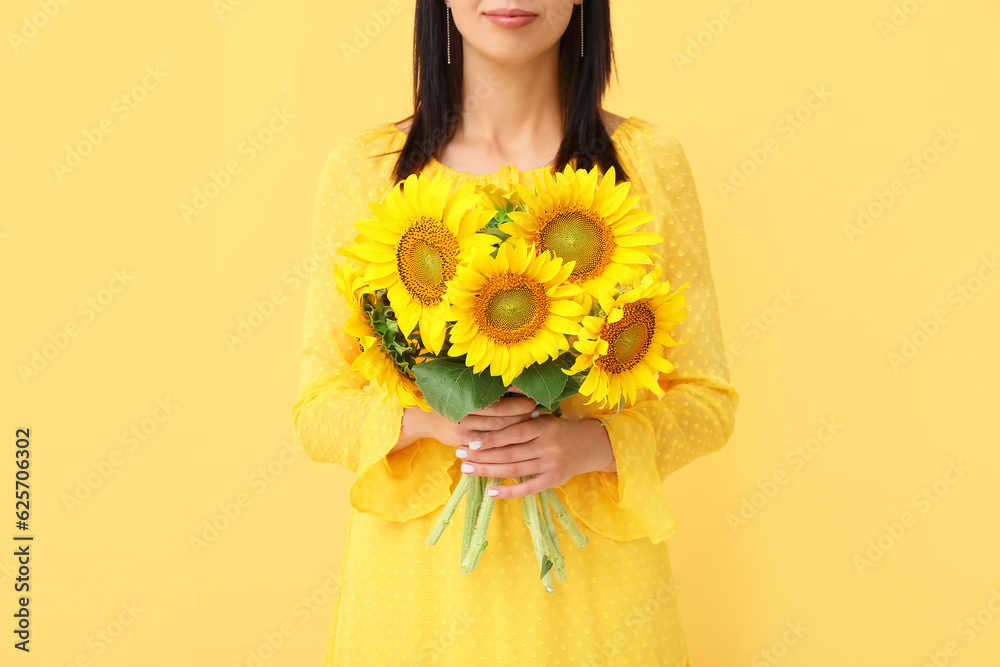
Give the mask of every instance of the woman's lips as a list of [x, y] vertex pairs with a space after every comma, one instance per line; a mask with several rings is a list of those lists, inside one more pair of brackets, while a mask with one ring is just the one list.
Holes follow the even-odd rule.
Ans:
[[486, 17], [496, 25], [506, 28], [519, 28], [527, 25], [538, 18], [536, 14], [519, 15], [499, 14], [486, 14]]

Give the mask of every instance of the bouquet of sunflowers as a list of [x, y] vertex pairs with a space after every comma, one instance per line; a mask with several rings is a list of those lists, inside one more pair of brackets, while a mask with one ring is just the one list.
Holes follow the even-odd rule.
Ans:
[[[537, 401], [538, 408], [559, 415], [562, 401], [579, 393], [604, 409], [632, 404], [642, 386], [662, 397], [656, 375], [673, 370], [663, 348], [679, 344], [669, 333], [686, 315], [685, 284], [673, 290], [658, 270], [648, 270], [657, 254], [650, 248], [664, 239], [640, 228], [654, 217], [636, 206], [639, 195], [629, 196], [630, 183], [616, 184], [613, 166], [601, 179], [597, 170], [574, 170], [567, 166], [562, 172], [544, 173], [531, 189], [515, 182], [509, 190], [470, 181], [456, 188], [449, 177], [412, 175], [394, 186], [381, 202], [368, 203], [375, 218], [358, 221], [355, 243], [339, 251], [348, 260], [334, 271], [339, 290], [353, 309], [344, 331], [358, 339], [362, 351], [351, 366], [402, 406], [433, 410], [456, 423], [473, 411], [489, 406], [513, 388]], [[521, 498], [524, 521], [529, 530], [545, 590], [554, 593], [553, 572], [559, 581], [565, 581], [564, 559], [559, 550], [553, 515], [561, 522], [578, 548], [588, 543], [552, 488]], [[483, 491], [503, 480], [465, 474], [457, 486], [425, 543], [435, 545], [462, 500], [466, 502], [460, 566], [463, 573], [474, 571], [486, 546], [486, 535], [495, 501]]]

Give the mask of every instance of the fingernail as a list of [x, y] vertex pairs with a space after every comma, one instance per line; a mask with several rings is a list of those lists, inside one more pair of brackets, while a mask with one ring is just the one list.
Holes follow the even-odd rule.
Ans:
[[489, 496], [497, 496], [500, 490], [492, 488], [487, 491]]
[[541, 415], [541, 411], [538, 409], [534, 409], [530, 415], [532, 419], [536, 418]]
[[461, 459], [463, 459], [467, 458], [467, 453], [463, 450], [457, 447], [456, 452], [456, 456]]
[[463, 473], [469, 473], [473, 472], [473, 465], [470, 463], [466, 462], [461, 465], [461, 469]]
[[472, 440], [468, 445], [470, 449], [475, 450], [476, 450], [482, 447], [481, 441], [476, 440]]

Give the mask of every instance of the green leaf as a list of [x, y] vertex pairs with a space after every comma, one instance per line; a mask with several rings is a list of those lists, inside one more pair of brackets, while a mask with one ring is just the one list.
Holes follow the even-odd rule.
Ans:
[[560, 405], [562, 401], [578, 393], [586, 376], [586, 372], [581, 372], [573, 375], [567, 376], [567, 380], [566, 385], [563, 391], [554, 402], [553, 409], [557, 409]]
[[525, 394], [550, 411], [554, 408], [565, 388], [569, 377], [562, 370], [571, 367], [573, 359], [572, 355], [561, 355], [542, 364], [535, 364], [527, 367], [515, 379], [512, 384]]
[[553, 565], [552, 561], [548, 557], [546, 553], [543, 557], [542, 567], [539, 579], [543, 578], [548, 571]]
[[473, 373], [472, 368], [465, 365], [464, 358], [457, 359], [439, 358], [415, 364], [413, 368], [416, 383], [430, 406], [455, 424], [471, 412], [491, 405], [502, 396], [506, 388], [500, 376], [491, 376], [487, 370], [480, 373]]

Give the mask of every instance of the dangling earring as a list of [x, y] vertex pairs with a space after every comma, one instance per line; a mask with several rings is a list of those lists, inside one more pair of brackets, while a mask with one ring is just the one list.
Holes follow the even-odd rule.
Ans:
[[447, 45], [447, 63], [451, 65], [450, 48], [450, 4], [446, 3], [446, 23]]
[[583, 22], [584, 18], [583, 13], [583, 4], [584, 0], [581, 0], [580, 7], [580, 33], [581, 49], [581, 53], [580, 57], [583, 58], [584, 56], [584, 27]]

